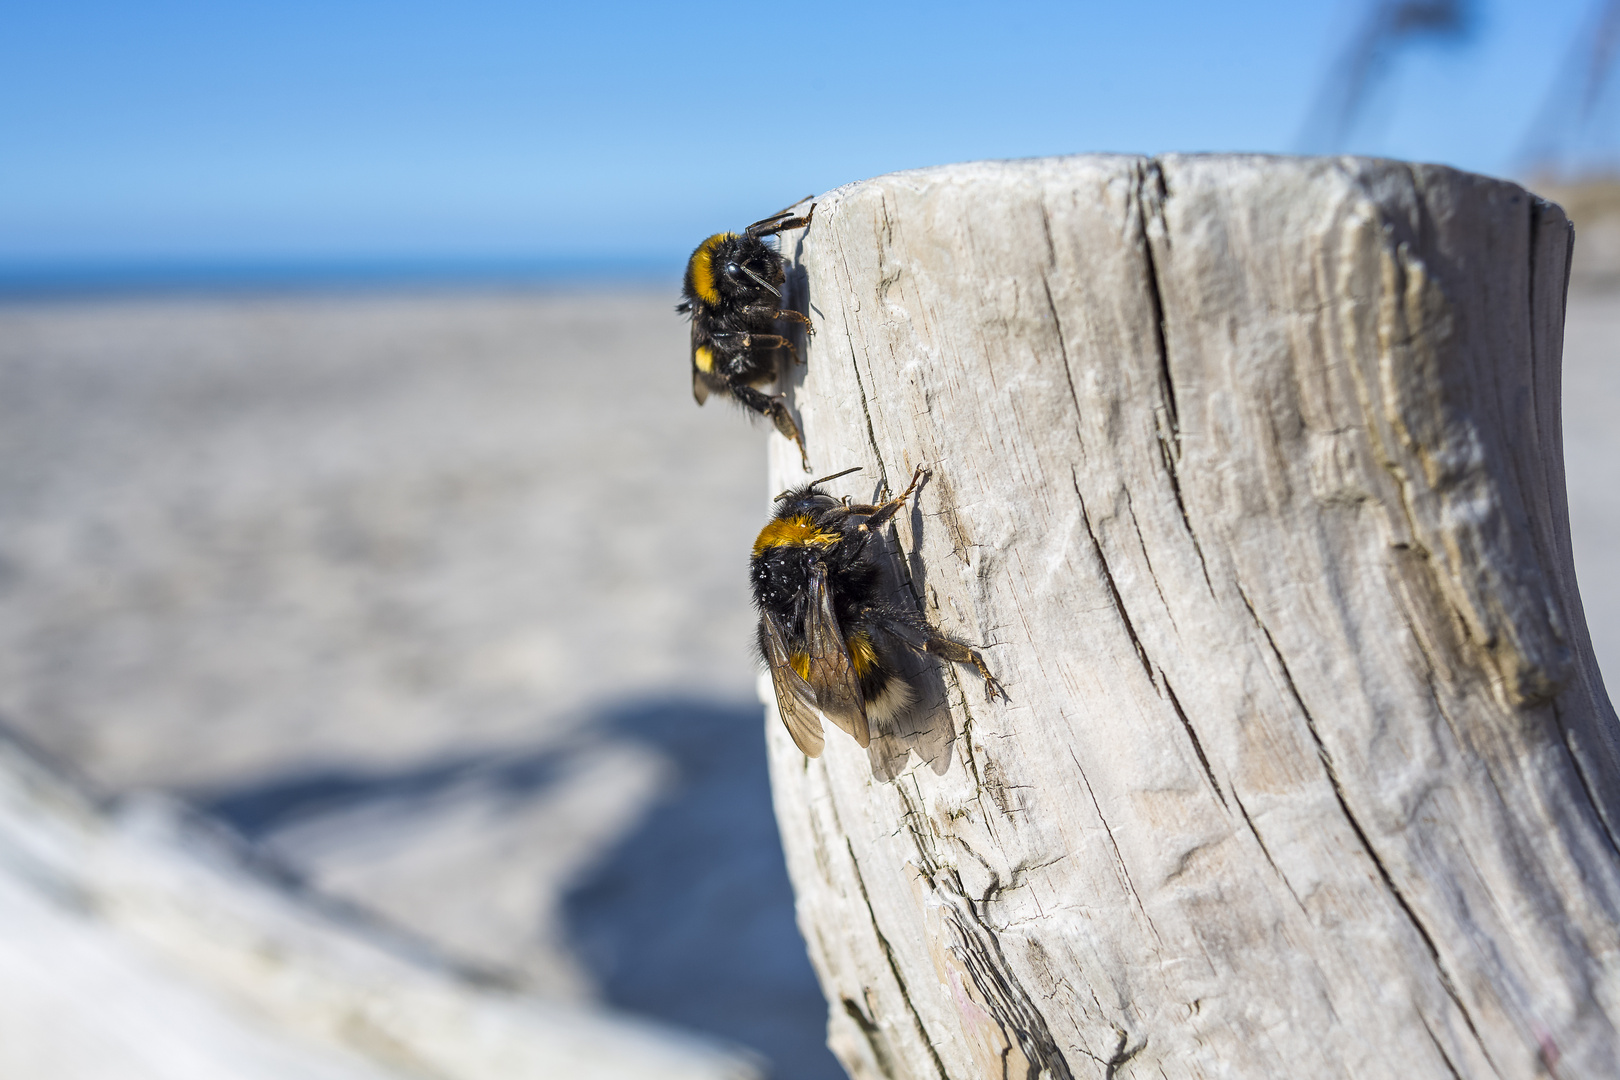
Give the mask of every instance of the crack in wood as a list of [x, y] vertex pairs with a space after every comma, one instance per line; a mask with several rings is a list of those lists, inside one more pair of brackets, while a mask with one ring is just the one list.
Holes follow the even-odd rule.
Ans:
[[1161, 667], [1159, 673], [1164, 690], [1191, 743], [1206, 778], [1223, 807], [1227, 806], [1226, 800], [1196, 731]]
[[1139, 547], [1150, 578], [1173, 631], [1179, 636], [1179, 630], [1173, 612], [1154, 567], [1140, 523], [1134, 510], [1134, 503], [1128, 486], [1121, 489], [1125, 497], [1126, 509], [1137, 537]]
[[1155, 346], [1161, 374], [1163, 395], [1170, 415], [1172, 431], [1179, 440], [1179, 414], [1169, 358], [1162, 287], [1148, 225], [1151, 204], [1151, 215], [1161, 226], [1168, 246], [1168, 226], [1162, 210], [1168, 197], [1161, 168], [1157, 161], [1150, 161], [1139, 177], [1137, 202], [1151, 312], [1151, 319], [1155, 334]]
[[1130, 617], [1107, 560], [1091, 522], [1078, 486], [1078, 480], [1071, 464], [1071, 475], [1082, 521], [1097, 557], [1115, 609], [1118, 614], [1150, 683], [1164, 692], [1190, 741], [1203, 772], [1212, 790], [1224, 808], [1228, 804], [1195, 729], [1161, 668], [1151, 661]]
[[1168, 227], [1162, 210], [1170, 197], [1157, 161], [1150, 161], [1143, 173], [1138, 176], [1135, 198], [1144, 265], [1144, 283], [1148, 293], [1162, 395], [1169, 420], [1169, 439], [1161, 432], [1159, 438], [1160, 454], [1178, 511], [1201, 568], [1210, 596], [1215, 596], [1209, 569], [1197, 534], [1192, 525], [1183, 494], [1178, 469], [1181, 441], [1179, 409], [1169, 354], [1164, 305], [1160, 275], [1149, 231], [1149, 200], [1153, 202], [1152, 215], [1161, 225], [1168, 248]]
[[882, 1037], [881, 1027], [863, 1011], [854, 999], [844, 995], [842, 1002], [846, 1014], [853, 1020], [865, 1039], [879, 1072], [886, 1077], [894, 1077], [898, 1075], [889, 1054], [887, 1043]]
[[[845, 322], [846, 340], [849, 347], [851, 360], [851, 369], [855, 379], [869, 444], [878, 469], [881, 483], [888, 489], [889, 479], [876, 436], [863, 380], [859, 371], [858, 352], [854, 344], [849, 315], [845, 314]], [[843, 265], [846, 287], [853, 280], [848, 267], [847, 259], [840, 239], [838, 242], [840, 259]]]
[[[944, 927], [950, 931], [954, 942], [940, 943], [972, 985], [975, 1006], [986, 1013], [998, 1030], [1001, 1080], [1073, 1080], [1072, 1071], [1041, 1013], [1012, 970], [1001, 947], [999, 937], [984, 920], [981, 908], [967, 893], [956, 869], [941, 864], [933, 848], [926, 818], [903, 788], [896, 788], [916, 855], [916, 870], [935, 895]], [[986, 900], [999, 888], [999, 877], [992, 872]], [[1021, 1075], [1014, 1071], [1019, 1059], [1025, 1064]]]
[[1340, 810], [1389, 893], [1421, 939], [1430, 956], [1440, 985], [1454, 1004], [1486, 1060], [1499, 1075], [1472, 1016], [1445, 964], [1433, 936], [1396, 883], [1390, 870], [1371, 842], [1369, 835], [1352, 810], [1331, 756], [1319, 731], [1314, 715], [1306, 705], [1288, 666], [1271, 634], [1239, 583], [1238, 591], [1278, 665], [1289, 693], [1301, 714]]
[[879, 926], [873, 906], [851, 842], [846, 833], [845, 842], [857, 885], [875, 934], [902, 999], [915, 1025], [919, 1038], [927, 1050], [941, 1080], [950, 1080], [949, 1074], [925, 1027], [922, 1018], [913, 1001], [891, 944]]
[[1080, 492], [1077, 477], [1071, 464], [1074, 490], [1080, 509], [1081, 521], [1086, 530], [1096, 556], [1113, 605], [1127, 634], [1150, 684], [1157, 686], [1153, 667], [1124, 604], [1105, 555], [1090, 520], [1083, 497]]
[[1062, 322], [1057, 310], [1047, 277], [1043, 273], [1041, 281], [1046, 301], [1055, 326], [1057, 340], [1068, 390], [1076, 411], [1076, 435], [1083, 448], [1084, 441], [1081, 425], [1083, 412], [1073, 379], [1072, 372], [1065, 342]]
[[1620, 846], [1610, 822], [1581, 764], [1573, 743], [1573, 736], [1564, 720], [1560, 706], [1556, 699], [1550, 703], [1555, 723], [1559, 731], [1573, 770], [1585, 796], [1595, 815], [1601, 830], [1613, 851], [1620, 857]]
[[1275, 861], [1264, 840], [1259, 833], [1234, 786], [1233, 798], [1247, 827], [1255, 839], [1264, 857], [1302, 911], [1308, 911], [1286, 876]]
[[1426, 1017], [1420, 1014], [1419, 1018], [1426, 1032], [1450, 1074], [1454, 1080], [1463, 1080], [1463, 1079], [1451, 1057], [1434, 1032]]
[[1117, 842], [1114, 837], [1112, 829], [1102, 812], [1098, 800], [1071, 746], [1069, 752], [1099, 821], [1103, 827], [1114, 853], [1116, 866], [1124, 883], [1134, 899], [1137, 907], [1157, 941], [1162, 945], [1162, 937], [1148, 914], [1126, 866]]

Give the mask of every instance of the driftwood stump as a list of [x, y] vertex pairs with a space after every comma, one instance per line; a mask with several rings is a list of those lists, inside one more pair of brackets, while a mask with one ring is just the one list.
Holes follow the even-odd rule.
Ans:
[[[1571, 232], [1563, 211], [1511, 184], [1436, 167], [1357, 159], [1090, 156], [947, 167], [882, 177], [823, 195], [809, 230], [785, 235], [791, 301], [815, 321], [790, 393], [818, 473], [865, 465], [830, 490], [867, 498], [880, 477], [898, 491], [919, 462], [935, 472], [890, 536], [897, 588], [949, 634], [981, 646], [1012, 700], [987, 704], [971, 671], [921, 664], [934, 698], [863, 750], [834, 730], [819, 761], [801, 756], [769, 711], [772, 780], [802, 928], [830, 1002], [830, 1043], [854, 1076], [962, 1080], [979, 1077], [1559, 1078], [1620, 1076], [1620, 736], [1590, 650], [1572, 566], [1562, 472], [1559, 366]], [[795, 449], [773, 436], [771, 492], [804, 480]]]

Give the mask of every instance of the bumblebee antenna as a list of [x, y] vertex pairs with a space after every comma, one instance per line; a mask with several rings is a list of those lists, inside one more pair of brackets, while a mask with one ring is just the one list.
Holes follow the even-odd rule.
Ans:
[[780, 501], [786, 498], [796, 490], [802, 490], [817, 487], [830, 481], [862, 470], [862, 466], [857, 466], [820, 478], [799, 489], [790, 489], [779, 494], [773, 501]]
[[743, 272], [761, 286], [766, 289], [780, 300], [781, 294], [777, 288], [764, 278], [746, 266], [741, 267]]
[[821, 478], [812, 482], [809, 486], [814, 487], [856, 472], [862, 471], [862, 467], [858, 465]]

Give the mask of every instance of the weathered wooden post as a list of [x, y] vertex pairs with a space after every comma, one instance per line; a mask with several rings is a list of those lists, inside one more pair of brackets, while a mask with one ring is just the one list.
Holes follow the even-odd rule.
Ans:
[[[831, 1045], [856, 1077], [969, 1080], [976, 1077], [1564, 1078], [1620, 1076], [1620, 735], [1591, 653], [1571, 562], [1562, 473], [1559, 365], [1570, 230], [1563, 212], [1511, 184], [1436, 167], [1358, 159], [1090, 156], [942, 167], [857, 183], [820, 198], [810, 230], [785, 236], [795, 302], [817, 326], [792, 395], [817, 470], [867, 466], [832, 490], [867, 497], [877, 476], [899, 489], [919, 461], [936, 470], [892, 540], [908, 591], [947, 632], [981, 645], [1012, 699], [986, 705], [972, 673], [942, 670], [937, 701], [864, 749], [831, 730], [824, 757], [807, 762], [772, 718], [772, 779], [802, 927], [831, 1004]], [[803, 479], [795, 449], [773, 438], [772, 492]]]

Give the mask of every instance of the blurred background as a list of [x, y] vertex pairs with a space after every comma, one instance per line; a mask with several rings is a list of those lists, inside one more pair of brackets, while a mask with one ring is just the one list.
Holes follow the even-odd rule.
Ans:
[[[1604, 468], [1620, 454], [1620, 64], [1620, 0], [1477, 0], [1112, 4], [589, 5], [66, 1], [0, 5], [0, 743], [0, 987], [0, 1075], [47, 1078], [499, 1076], [487, 1028], [468, 1020], [426, 1050], [422, 1000], [505, 1019], [509, 1052], [598, 1032], [591, 1062], [554, 1075], [841, 1077], [823, 1042], [825, 1009], [797, 933], [766, 785], [743, 557], [764, 510], [763, 427], [690, 403], [685, 324], [672, 312], [685, 256], [708, 232], [741, 226], [805, 195], [892, 170], [979, 158], [1103, 151], [1346, 152], [1432, 161], [1517, 179], [1569, 208], [1580, 229], [1566, 347], [1566, 449], [1577, 562], [1599, 660], [1620, 672], [1620, 488]], [[421, 994], [367, 1008], [420, 976]]]

